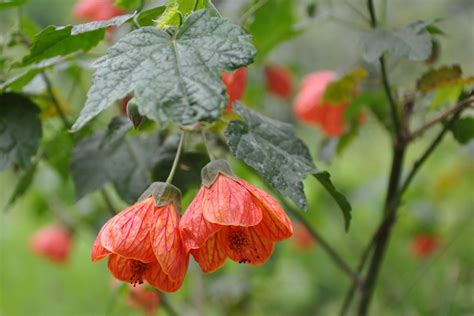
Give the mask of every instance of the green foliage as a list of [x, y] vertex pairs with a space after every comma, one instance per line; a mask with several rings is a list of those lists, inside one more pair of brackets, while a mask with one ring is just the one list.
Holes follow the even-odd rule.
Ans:
[[417, 84], [417, 90], [423, 93], [426, 93], [430, 91], [444, 88], [457, 86], [462, 88], [465, 85], [469, 84], [474, 83], [474, 76], [462, 78], [462, 68], [458, 65], [453, 65], [451, 66], [443, 66], [439, 68], [430, 70], [425, 73], [418, 79]]
[[0, 171], [1, 171], [13, 165], [24, 168], [30, 165], [32, 156], [37, 152], [40, 139], [42, 135], [41, 123], [38, 117], [39, 112], [39, 108], [27, 98], [21, 95], [12, 93], [0, 94]]
[[389, 106], [387, 98], [385, 94], [381, 89], [376, 91], [365, 91], [359, 94], [353, 99], [348, 108], [344, 114], [344, 119], [349, 122], [354, 121], [357, 117], [363, 107], [369, 108], [375, 116], [380, 122], [385, 127], [390, 130], [392, 129], [392, 123], [389, 116]]
[[136, 13], [130, 14], [118, 16], [106, 21], [97, 21], [76, 25], [72, 26], [71, 35], [76, 35], [110, 27], [116, 27], [121, 25], [136, 17]]
[[302, 180], [310, 173], [316, 172], [316, 168], [313, 163], [308, 149], [304, 143], [294, 135], [293, 128], [287, 124], [273, 120], [245, 107], [237, 102], [234, 106], [234, 111], [242, 117], [244, 121], [232, 120], [225, 131], [229, 148], [235, 157], [241, 160], [261, 174], [275, 189], [292, 200], [298, 207], [307, 210], [307, 203], [303, 188]]
[[151, 26], [155, 24], [154, 20], [158, 18], [165, 10], [165, 6], [159, 6], [147, 10], [141, 11], [136, 19], [139, 25], [142, 26]]
[[348, 102], [353, 98], [358, 86], [366, 77], [368, 73], [364, 68], [358, 68], [345, 75], [339, 79], [330, 83], [327, 87], [324, 94], [323, 99], [323, 103], [329, 103], [335, 105], [337, 105], [343, 102]]
[[326, 171], [318, 172], [313, 174], [314, 176], [329, 193], [333, 198], [336, 202], [340, 208], [343, 214], [345, 223], [345, 230], [348, 231], [350, 224], [351, 218], [352, 218], [351, 214], [352, 208], [350, 204], [347, 200], [345, 196], [337, 190], [331, 181], [330, 174]]
[[248, 25], [248, 30], [252, 35], [254, 44], [257, 49], [256, 61], [261, 62], [271, 50], [281, 43], [301, 34], [301, 31], [296, 29], [297, 18], [295, 12], [296, 1], [278, 0], [267, 1], [267, 2], [256, 10], [253, 14], [253, 18]]
[[218, 69], [230, 70], [251, 63], [255, 54], [255, 49], [250, 43], [250, 38], [238, 27], [221, 18], [211, 16], [208, 11], [202, 10], [192, 14], [186, 19], [176, 35], [172, 36], [161, 30], [149, 27], [141, 28], [126, 35], [107, 51], [107, 55], [97, 61], [93, 84], [89, 91], [85, 106], [72, 129], [77, 130], [110, 105], [114, 101], [124, 97], [133, 91], [140, 113], [154, 120], [164, 123], [170, 120], [183, 125], [193, 124], [198, 121], [212, 121], [220, 117], [220, 112], [227, 104], [226, 91], [221, 81]]
[[73, 150], [71, 162], [71, 171], [76, 190], [76, 198], [80, 199], [88, 193], [92, 192], [102, 187], [107, 183], [113, 183], [122, 199], [129, 203], [134, 203], [136, 200], [151, 182], [151, 172], [153, 161], [161, 141], [161, 139], [155, 135], [141, 135], [124, 139], [121, 143], [114, 142], [109, 145], [104, 140], [106, 133], [100, 132], [81, 141]]
[[109, 146], [112, 147], [116, 146], [120, 141], [122, 141], [125, 136], [132, 127], [131, 121], [126, 117], [118, 116], [113, 118], [109, 124], [106, 132], [103, 138], [100, 146], [101, 148]]
[[461, 144], [468, 144], [474, 137], [474, 117], [465, 117], [459, 119], [455, 122], [451, 128], [451, 131], [455, 139]]
[[368, 62], [372, 62], [378, 59], [386, 52], [387, 52], [400, 57], [405, 57], [411, 60], [417, 61], [421, 61], [426, 59], [430, 56], [432, 47], [431, 35], [426, 29], [427, 26], [431, 24], [431, 21], [417, 21], [401, 29], [389, 30], [378, 28], [370, 32], [366, 37], [363, 44], [364, 46], [364, 51], [363, 56]]
[[30, 0], [0, 0], [0, 10], [3, 10], [12, 8], [16, 7], [21, 6], [28, 2]]
[[8, 199], [7, 202], [3, 208], [3, 212], [4, 211], [8, 210], [16, 201], [19, 198], [29, 189], [36, 173], [38, 163], [39, 159], [21, 173], [15, 186], [13, 192]]
[[114, 6], [126, 10], [130, 10], [134, 9], [138, 7], [141, 1], [142, 0], [115, 0], [114, 2]]

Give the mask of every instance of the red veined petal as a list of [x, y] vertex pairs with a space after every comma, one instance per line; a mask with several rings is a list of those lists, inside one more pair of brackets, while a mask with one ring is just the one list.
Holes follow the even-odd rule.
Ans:
[[241, 263], [247, 263], [253, 265], [261, 265], [270, 257], [274, 249], [272, 241], [266, 238], [266, 236], [259, 231], [258, 227], [238, 227], [228, 226], [218, 233], [218, 234], [222, 235], [221, 238], [227, 254], [232, 260]]
[[279, 204], [271, 195], [241, 179], [238, 179], [239, 183], [249, 191], [253, 197], [255, 199], [262, 205], [264, 209], [263, 212], [263, 218], [257, 228], [263, 233], [265, 237], [273, 241], [280, 241], [288, 238], [293, 235], [293, 229], [291, 221]]
[[184, 275], [180, 276], [180, 278], [172, 280], [162, 269], [158, 262], [148, 263], [148, 267], [143, 278], [147, 281], [154, 287], [164, 292], [173, 292], [178, 290], [181, 286], [184, 280]]
[[206, 221], [203, 216], [202, 205], [204, 193], [205, 187], [201, 188], [188, 207], [180, 222], [180, 229], [182, 238], [187, 251], [201, 247], [208, 238], [220, 230], [223, 226]]
[[98, 261], [102, 259], [111, 253], [110, 251], [103, 247], [101, 242], [102, 234], [105, 229], [109, 223], [110, 221], [109, 219], [102, 227], [97, 236], [93, 245], [91, 253], [91, 258], [93, 262]]
[[104, 248], [123, 257], [139, 260], [143, 262], [151, 262], [156, 260], [155, 256], [152, 249], [151, 241], [149, 235], [153, 225], [153, 215], [155, 211], [154, 199], [150, 197], [129, 207], [115, 216], [109, 221], [107, 226], [102, 233], [101, 242]]
[[225, 246], [222, 241], [222, 235], [218, 232], [212, 236], [198, 249], [192, 249], [191, 253], [200, 266], [203, 272], [208, 273], [215, 271], [223, 265], [227, 256], [225, 249]]
[[135, 285], [139, 283], [143, 283], [143, 279], [146, 272], [149, 267], [149, 263], [145, 263], [140, 261], [123, 257], [116, 254], [110, 254], [108, 262], [108, 267], [114, 277], [122, 281], [130, 282]]
[[157, 209], [155, 213], [155, 226], [151, 233], [153, 249], [157, 259], [160, 264], [162, 269], [172, 280], [183, 279], [187, 269], [189, 256], [186, 251], [182, 242], [179, 227], [179, 217], [172, 202], [166, 205]]
[[203, 187], [204, 193], [202, 207], [205, 220], [217, 224], [225, 226], [231, 225], [234, 226], [256, 226], [262, 219], [262, 213], [259, 207], [254, 204], [249, 193], [236, 181], [224, 175], [220, 174], [209, 189]]

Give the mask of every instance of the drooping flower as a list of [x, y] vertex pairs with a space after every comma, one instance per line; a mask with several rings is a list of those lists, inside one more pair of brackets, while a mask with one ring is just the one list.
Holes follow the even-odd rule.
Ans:
[[308, 230], [304, 225], [300, 223], [296, 223], [294, 227], [294, 234], [292, 238], [297, 249], [305, 251], [306, 250], [312, 249], [316, 244], [316, 241]]
[[322, 103], [325, 91], [330, 82], [336, 79], [337, 74], [331, 71], [321, 71], [312, 73], [304, 78], [302, 86], [295, 99], [294, 104], [294, 112], [297, 118], [303, 122], [310, 124], [317, 124], [323, 131], [326, 135], [332, 137], [341, 135], [344, 131], [345, 127], [344, 118], [344, 113], [348, 106], [347, 103], [334, 104]]
[[247, 263], [253, 265], [261, 265], [269, 258], [273, 251], [274, 243], [289, 238], [293, 233], [292, 223], [284, 211], [273, 197], [234, 175], [228, 163], [224, 160], [215, 160], [202, 169], [202, 184], [201, 188], [183, 216], [180, 223], [181, 232], [186, 249], [192, 254], [204, 272], [211, 272], [222, 266], [227, 258], [240, 263]]
[[33, 253], [51, 260], [52, 261], [58, 263], [63, 263], [67, 262], [71, 248], [72, 242], [72, 232], [67, 228], [58, 224], [54, 225], [50, 225], [42, 228], [33, 235], [30, 240], [30, 248]]
[[278, 97], [283, 99], [287, 99], [291, 96], [292, 90], [292, 75], [289, 69], [283, 66], [279, 65], [270, 65], [265, 67], [265, 75], [266, 89], [271, 93]]
[[146, 286], [146, 284], [142, 284], [135, 287], [129, 285], [129, 291], [127, 297], [127, 302], [129, 306], [135, 309], [141, 310], [146, 315], [156, 315], [160, 302], [160, 297], [158, 291], [153, 289]]
[[246, 85], [247, 79], [247, 69], [245, 66], [231, 72], [226, 72], [222, 73], [222, 79], [226, 87], [229, 101], [226, 111], [232, 111], [232, 107], [235, 102], [241, 99], [244, 93]]
[[78, 0], [75, 5], [73, 9], [73, 15], [76, 19], [80, 20], [89, 21], [100, 21], [112, 19], [113, 17], [118, 16], [124, 14], [124, 11], [114, 6], [114, 0]]
[[427, 257], [433, 254], [439, 247], [440, 243], [439, 238], [437, 235], [430, 233], [421, 233], [414, 236], [411, 241], [411, 250], [413, 255], [418, 258], [422, 258]]
[[153, 286], [165, 292], [172, 292], [178, 290], [181, 286], [185, 276], [189, 260], [189, 255], [185, 250], [181, 237], [179, 229], [180, 194], [178, 189], [169, 184], [155, 182], [147, 189], [137, 203], [131, 206], [110, 219], [101, 229], [94, 243], [91, 256], [93, 261], [98, 261], [108, 256], [108, 267], [114, 277], [120, 280], [129, 282], [133, 285], [141, 284], [145, 280]]

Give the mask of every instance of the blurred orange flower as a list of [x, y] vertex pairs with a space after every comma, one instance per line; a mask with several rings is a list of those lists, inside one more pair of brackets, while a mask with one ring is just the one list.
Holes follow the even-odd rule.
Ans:
[[180, 223], [181, 232], [186, 248], [194, 257], [204, 272], [212, 272], [223, 265], [227, 257], [234, 261], [254, 265], [261, 265], [269, 258], [273, 251], [274, 242], [281, 241], [290, 237], [293, 233], [291, 221], [275, 199], [265, 192], [238, 178], [234, 175], [227, 162], [223, 160], [215, 160], [202, 169], [203, 184], [200, 190], [189, 206]]
[[302, 224], [298, 222], [298, 223], [295, 224], [294, 229], [294, 235], [292, 238], [296, 247], [301, 250], [307, 250], [311, 249], [316, 245], [316, 241], [315, 240], [308, 229]]
[[101, 229], [94, 243], [91, 256], [94, 262], [108, 256], [108, 268], [117, 279], [129, 282], [133, 285], [141, 284], [145, 280], [155, 287], [166, 292], [172, 292], [178, 290], [181, 286], [185, 276], [189, 260], [189, 256], [185, 251], [179, 231], [179, 217], [177, 211], [178, 206], [171, 201], [167, 201], [163, 204], [156, 205], [153, 196], [149, 196], [126, 209], [109, 220]]
[[114, 6], [114, 0], [78, 0], [75, 5], [73, 9], [73, 15], [76, 19], [80, 20], [89, 21], [100, 21], [112, 19], [113, 17], [121, 15], [125, 13], [125, 12], [118, 8]]
[[232, 72], [222, 72], [222, 79], [225, 85], [227, 90], [227, 94], [229, 101], [226, 111], [232, 111], [232, 107], [235, 102], [241, 99], [244, 93], [246, 85], [247, 79], [247, 71], [246, 67], [242, 67]]
[[63, 263], [67, 262], [71, 248], [72, 238], [72, 232], [65, 227], [60, 225], [50, 225], [42, 228], [33, 235], [30, 240], [30, 248], [33, 253], [51, 260], [52, 261], [58, 263]]
[[129, 291], [127, 297], [127, 302], [130, 307], [143, 311], [145, 315], [155, 315], [158, 309], [160, 302], [160, 297], [158, 291], [147, 287], [145, 284], [134, 287], [129, 287]]
[[292, 74], [289, 69], [283, 66], [279, 65], [270, 65], [265, 67], [266, 89], [274, 95], [283, 99], [287, 99], [291, 96], [292, 90]]
[[431, 255], [438, 249], [440, 245], [440, 241], [438, 236], [434, 234], [430, 233], [421, 233], [414, 236], [411, 241], [411, 249], [412, 253], [415, 257], [422, 258], [427, 257]]

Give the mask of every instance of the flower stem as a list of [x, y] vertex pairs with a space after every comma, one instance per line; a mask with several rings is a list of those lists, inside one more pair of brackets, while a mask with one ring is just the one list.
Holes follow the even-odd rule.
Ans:
[[185, 132], [183, 131], [181, 135], [176, 153], [171, 170], [167, 179], [166, 178], [166, 183], [172, 184], [171, 183], [172, 181], [178, 166], [178, 164], [182, 150], [184, 141]]
[[204, 129], [201, 129], [201, 135], [203, 139], [203, 141], [205, 145], [208, 155], [211, 161], [215, 160], [215, 158], [210, 149], [210, 147], [207, 140], [206, 134]]

